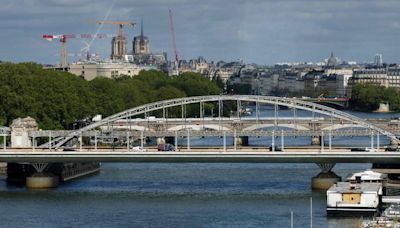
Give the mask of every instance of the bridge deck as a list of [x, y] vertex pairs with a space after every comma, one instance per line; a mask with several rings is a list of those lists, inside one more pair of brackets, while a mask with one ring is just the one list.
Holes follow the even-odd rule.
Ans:
[[30, 150], [11, 150], [0, 152], [0, 162], [29, 162], [36, 163], [59, 162], [226, 162], [259, 163], [400, 163], [400, 152], [350, 152], [349, 150], [339, 149], [321, 152], [322, 151], [314, 149], [291, 151], [281, 151], [273, 152], [262, 150], [254, 150], [246, 148], [241, 150], [224, 152], [223, 150], [211, 149], [213, 150], [201, 149], [196, 149], [189, 151], [166, 152], [162, 151], [130, 152], [126, 150], [117, 150], [113, 151], [109, 150], [90, 151], [86, 150], [82, 151], [37, 151], [33, 152]]

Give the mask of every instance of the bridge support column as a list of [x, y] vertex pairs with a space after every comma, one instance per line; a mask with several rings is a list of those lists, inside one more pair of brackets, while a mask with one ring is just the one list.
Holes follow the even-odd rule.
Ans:
[[178, 146], [178, 134], [179, 133], [175, 132], [174, 142], [175, 150], [178, 151], [179, 151]]
[[317, 165], [320, 167], [321, 171], [318, 175], [312, 178], [312, 186], [311, 186], [313, 190], [325, 190], [329, 189], [332, 185], [337, 183], [337, 182], [341, 181], [341, 177], [337, 175], [333, 172], [331, 171], [335, 164], [333, 163], [318, 163]]
[[223, 135], [223, 151], [226, 152], [226, 132], [224, 132]]
[[50, 173], [47, 173], [43, 172], [46, 168], [48, 164], [46, 163], [34, 163], [31, 165], [35, 168], [36, 172], [32, 176], [28, 177], [26, 177], [26, 188], [37, 189], [52, 188], [57, 187], [58, 183], [58, 177]]
[[236, 137], [235, 139], [236, 145], [244, 146], [248, 146], [249, 144], [249, 137], [247, 136], [242, 136], [240, 137]]
[[191, 148], [190, 145], [190, 139], [191, 135], [190, 137], [190, 132], [191, 131], [187, 130], [187, 149], [189, 152]]
[[237, 138], [237, 133], [235, 128], [234, 130], [234, 138], [233, 139], [234, 143], [233, 141], [234, 145], [234, 151], [238, 150], [237, 149], [237, 140], [236, 142]]
[[145, 132], [141, 131], [140, 138], [141, 148], [145, 147], [144, 146], [144, 133]]
[[6, 136], [4, 133], [3, 138], [3, 150], [6, 151], [6, 144], [7, 146], [6, 142], [7, 144]]

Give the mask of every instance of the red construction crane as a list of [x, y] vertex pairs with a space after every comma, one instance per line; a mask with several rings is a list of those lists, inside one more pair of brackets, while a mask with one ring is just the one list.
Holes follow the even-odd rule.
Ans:
[[176, 44], [176, 36], [173, 20], [172, 10], [170, 8], [169, 12], [170, 28], [172, 35], [173, 47], [175, 58], [176, 64], [180, 63], [179, 62], [179, 58]]
[[43, 38], [51, 42], [52, 41], [55, 39], [59, 39], [61, 43], [62, 47], [62, 57], [61, 66], [62, 68], [66, 68], [67, 64], [67, 53], [66, 49], [67, 35], [50, 35], [47, 34], [43, 35]]
[[71, 34], [65, 35], [67, 34], [58, 35], [54, 35], [44, 34], [42, 37], [47, 40], [51, 42], [55, 39], [58, 39], [61, 43], [62, 47], [62, 51], [61, 56], [62, 56], [61, 67], [66, 69], [67, 65], [67, 52], [66, 48], [67, 40], [70, 39], [90, 39], [97, 38], [97, 39], [113, 37], [115, 35], [111, 34]]

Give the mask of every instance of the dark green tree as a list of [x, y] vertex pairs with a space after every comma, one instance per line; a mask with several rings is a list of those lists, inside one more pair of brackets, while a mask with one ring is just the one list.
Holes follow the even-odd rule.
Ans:
[[[41, 129], [63, 129], [72, 128], [73, 123], [80, 120], [89, 119], [98, 113], [105, 117], [124, 110], [148, 103], [166, 99], [171, 99], [179, 97], [218, 94], [222, 93], [217, 85], [201, 75], [194, 73], [185, 73], [179, 76], [171, 77], [162, 72], [153, 70], [149, 71], [141, 71], [138, 76], [133, 77], [123, 76], [113, 79], [99, 77], [91, 81], [86, 81], [80, 77], [64, 72], [43, 69], [41, 65], [33, 63], [22, 63], [18, 64], [6, 63], [0, 63], [0, 125], [10, 125], [12, 120], [21, 117], [30, 116], [36, 119]], [[180, 108], [171, 108], [168, 114], [177, 116], [181, 114]], [[192, 111], [189, 107], [188, 113]]]

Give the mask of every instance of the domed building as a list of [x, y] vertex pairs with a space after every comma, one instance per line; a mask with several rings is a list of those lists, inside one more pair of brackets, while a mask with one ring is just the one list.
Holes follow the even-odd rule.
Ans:
[[331, 52], [331, 55], [327, 62], [327, 66], [329, 67], [333, 67], [337, 66], [341, 64], [341, 60], [338, 57], [334, 56], [333, 52]]

